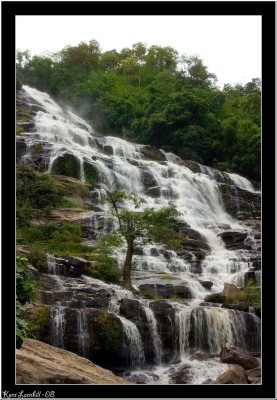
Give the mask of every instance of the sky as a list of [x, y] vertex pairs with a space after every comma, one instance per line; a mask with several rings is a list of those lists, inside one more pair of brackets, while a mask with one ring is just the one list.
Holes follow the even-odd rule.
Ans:
[[50, 52], [58, 51], [68, 45], [77, 45], [82, 41], [87, 42], [94, 39], [98, 41], [102, 51], [115, 49], [119, 51], [125, 47], [131, 47], [133, 43], [142, 42], [148, 45], [170, 46], [177, 50], [180, 55], [195, 55], [201, 58], [207, 67], [209, 72], [214, 73], [218, 79], [218, 86], [222, 87], [224, 83], [235, 84], [239, 83], [244, 84], [254, 78], [261, 78], [261, 16], [184, 16], [180, 15], [172, 16], [149, 16], [145, 15], [137, 16], [133, 15], [125, 16], [106, 15], [102, 16], [57, 16], [53, 15], [45, 16], [36, 16], [16, 16], [16, 48], [22, 50], [29, 49], [32, 55], [40, 55]]

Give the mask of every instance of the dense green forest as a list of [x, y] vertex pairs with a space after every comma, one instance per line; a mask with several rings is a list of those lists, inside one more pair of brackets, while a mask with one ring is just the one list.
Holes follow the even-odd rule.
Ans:
[[94, 126], [97, 131], [104, 134], [116, 135], [130, 141], [154, 145], [167, 151], [171, 151], [186, 159], [192, 159], [206, 165], [231, 172], [235, 172], [254, 180], [260, 180], [261, 112], [261, 89], [260, 80], [256, 78], [244, 85], [239, 84], [234, 86], [227, 84], [221, 90], [216, 84], [216, 76], [209, 71], [199, 57], [179, 55], [173, 47], [148, 46], [142, 43], [136, 43], [130, 48], [125, 48], [118, 52], [114, 50], [102, 52], [98, 42], [93, 40], [88, 43], [83, 42], [76, 46], [68, 46], [57, 53], [44, 56], [31, 56], [28, 50], [17, 52], [17, 89], [26, 84], [47, 92], [56, 99], [68, 105]]

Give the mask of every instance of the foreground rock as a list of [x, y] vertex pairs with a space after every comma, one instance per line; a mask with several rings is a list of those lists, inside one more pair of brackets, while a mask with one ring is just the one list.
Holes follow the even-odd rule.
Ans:
[[214, 383], [215, 384], [247, 384], [248, 380], [246, 372], [241, 366], [237, 365], [233, 366], [218, 377]]
[[23, 345], [20, 349], [16, 351], [16, 383], [19, 384], [130, 384], [125, 379], [118, 377], [108, 370], [102, 368], [94, 364], [90, 361], [75, 354], [65, 350], [51, 346], [45, 343], [31, 339], [24, 339]]
[[237, 364], [243, 367], [247, 370], [255, 368], [259, 366], [259, 362], [257, 358], [254, 357], [249, 354], [241, 349], [235, 346], [231, 346], [229, 347], [223, 347], [220, 353], [220, 357], [222, 362], [226, 363]]

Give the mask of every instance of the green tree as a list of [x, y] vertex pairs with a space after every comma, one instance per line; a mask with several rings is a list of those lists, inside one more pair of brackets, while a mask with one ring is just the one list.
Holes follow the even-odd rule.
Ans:
[[[134, 290], [132, 286], [131, 275], [132, 260], [135, 244], [139, 241], [143, 244], [156, 243], [154, 242], [166, 243], [169, 245], [180, 248], [181, 246], [181, 237], [176, 230], [176, 217], [180, 214], [174, 206], [166, 207], [157, 210], [146, 208], [141, 211], [137, 210], [141, 203], [139, 199], [132, 195], [127, 195], [121, 191], [116, 190], [112, 192], [107, 191], [106, 200], [110, 202], [112, 206], [114, 215], [118, 223], [118, 227], [113, 234], [121, 236], [127, 246], [125, 260], [123, 266], [123, 286], [130, 290]], [[130, 200], [134, 205], [136, 210], [131, 210], [120, 208], [123, 200]]]

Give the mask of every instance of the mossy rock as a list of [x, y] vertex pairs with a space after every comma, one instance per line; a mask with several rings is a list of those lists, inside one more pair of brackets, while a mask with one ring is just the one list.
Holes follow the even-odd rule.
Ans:
[[70, 154], [64, 154], [64, 155], [57, 158], [53, 163], [52, 170], [52, 174], [61, 175], [63, 175], [71, 177], [78, 179], [80, 178], [80, 163], [79, 161], [74, 155]]
[[85, 177], [86, 181], [90, 183], [95, 183], [99, 182], [99, 174], [97, 168], [95, 167], [91, 164], [85, 161], [84, 160], [83, 168], [84, 166]]
[[220, 303], [225, 303], [226, 301], [226, 296], [221, 293], [214, 293], [212, 294], [211, 294], [205, 297], [205, 302]]
[[119, 319], [115, 315], [104, 312], [101, 312], [95, 319], [95, 323], [98, 335], [102, 339], [105, 349], [108, 350], [114, 351], [120, 348], [121, 344], [122, 334], [121, 323]]

